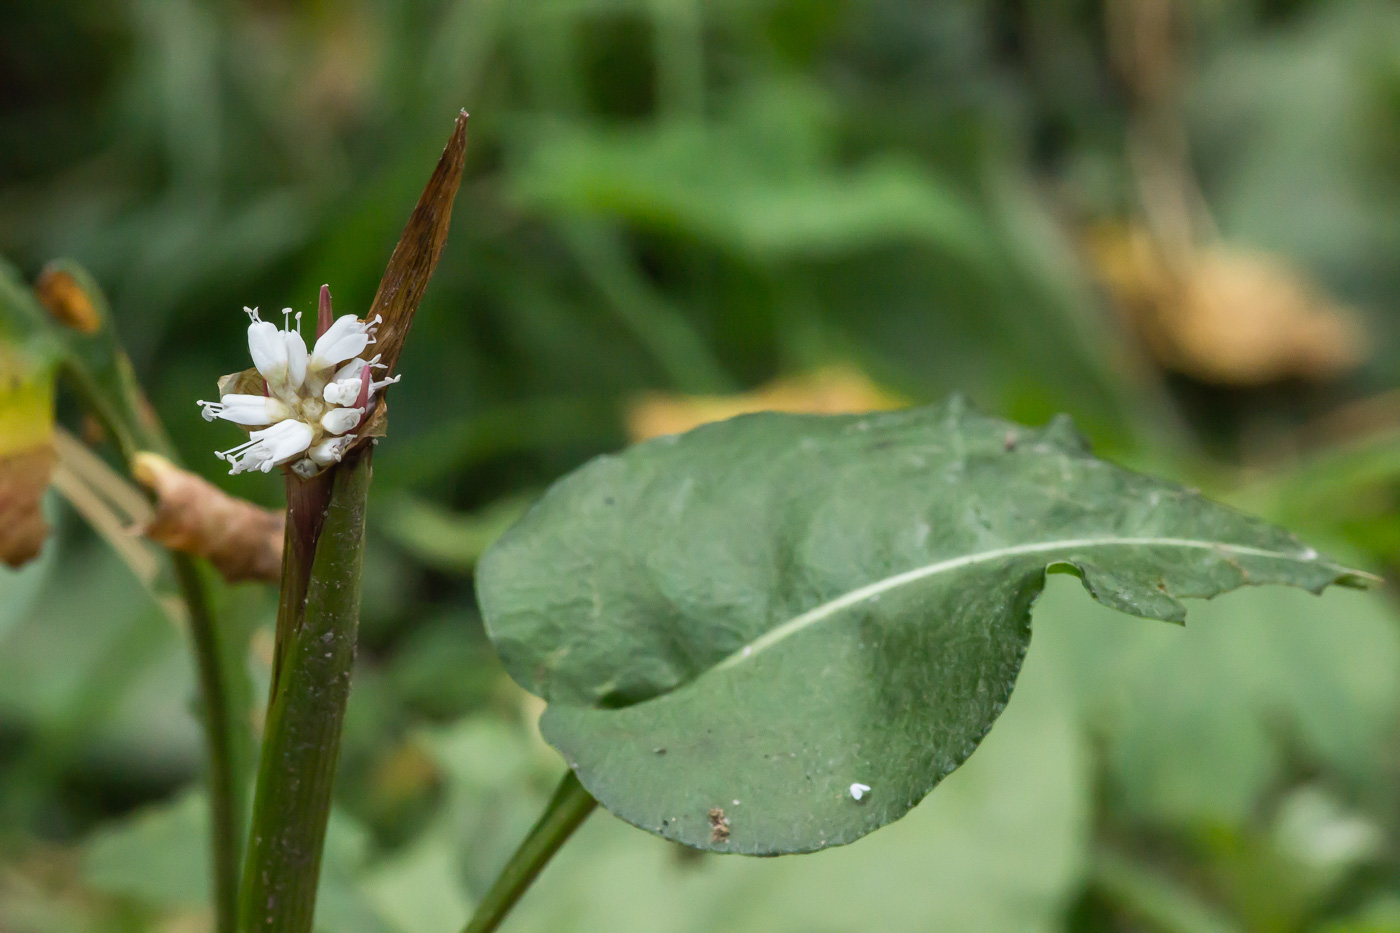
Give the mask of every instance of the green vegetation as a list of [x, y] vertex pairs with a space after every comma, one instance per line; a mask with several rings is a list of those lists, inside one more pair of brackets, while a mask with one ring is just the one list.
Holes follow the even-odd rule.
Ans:
[[[531, 620], [507, 617], [504, 585], [521, 548], [552, 562], [580, 515], [556, 511], [558, 493], [491, 552], [501, 533], [553, 481], [640, 434], [637, 407], [648, 400], [681, 421], [784, 376], [859, 371], [911, 405], [964, 393], [977, 409], [1030, 426], [1064, 410], [1099, 454], [1283, 525], [1340, 563], [1394, 579], [1400, 570], [1400, 14], [1389, 3], [14, 0], [0, 6], [0, 252], [19, 271], [0, 280], [0, 365], [17, 353], [22, 377], [0, 391], [41, 412], [57, 379], [57, 421], [123, 475], [135, 449], [159, 450], [238, 497], [280, 507], [282, 483], [257, 472], [228, 477], [195, 402], [247, 360], [243, 304], [315, 314], [317, 287], [330, 282], [338, 311], [363, 313], [460, 107], [472, 113], [450, 237], [397, 369], [368, 497], [359, 638], [322, 863], [315, 927], [328, 933], [456, 933], [479, 902], [506, 903], [580, 822], [501, 928], [516, 931], [1261, 931], [1400, 929], [1400, 609], [1390, 586], [1321, 596], [1271, 585], [1188, 603], [1184, 629], [1114, 612], [1173, 617], [1176, 603], [1159, 596], [1140, 552], [1053, 577], [1023, 626], [1040, 570], [1061, 553], [977, 587], [1005, 586], [999, 636], [980, 646], [1010, 665], [975, 723], [904, 721], [901, 736], [927, 729], [975, 743], [1027, 649], [1007, 707], [968, 759], [920, 804], [867, 838], [808, 856], [752, 860], [679, 846], [592, 808], [538, 732], [539, 702], [520, 689], [493, 650], [478, 606], [478, 586], [495, 636]], [[213, 930], [207, 722], [223, 722], [213, 770], [242, 782], [272, 675], [277, 591], [263, 583], [224, 584], [188, 558], [173, 564], [74, 501], [61, 434], [58, 479], [42, 498], [53, 531], [37, 560], [0, 574], [0, 930], [39, 931]], [[692, 787], [677, 775], [744, 773], [742, 757], [645, 748], [637, 761], [593, 754], [616, 718], [587, 707], [632, 703], [633, 730], [690, 728], [750, 687], [794, 717], [803, 691], [777, 675], [755, 686], [725, 666], [723, 646], [763, 635], [756, 620], [710, 617], [682, 674], [644, 664], [647, 679], [610, 684], [594, 656], [544, 662], [498, 640], [508, 667], [557, 706], [545, 716], [546, 737], [578, 754], [584, 784], [620, 815], [644, 825]], [[1107, 466], [1116, 528], [1143, 538], [1196, 521], [1248, 548], [1277, 533], [1186, 493]], [[841, 499], [838, 471], [784, 469], [777, 447], [789, 417], [733, 421], [711, 452], [730, 487], [762, 483], [766, 470]], [[1037, 466], [1001, 476], [978, 495], [995, 500], [1062, 483], [1077, 457], [1062, 426], [1010, 438], [1001, 422], [977, 420], [977, 444]], [[674, 599], [686, 543], [640, 503], [624, 529], [588, 526], [589, 538], [653, 559], [647, 578]], [[41, 325], [27, 288], [56, 257], [113, 326], [88, 337]], [[946, 762], [868, 782], [849, 839], [897, 817], [947, 771]], [[767, 844], [740, 819], [745, 805], [662, 833], [702, 847], [817, 849], [800, 831]], [[698, 503], [714, 557], [759, 577], [775, 569], [738, 548], [765, 539]], [[1228, 589], [1230, 561], [1203, 569], [1160, 558], [1179, 596]], [[1318, 588], [1338, 575], [1321, 564], [1240, 561], [1256, 577]], [[841, 738], [874, 728], [869, 705], [825, 696]], [[659, 451], [641, 446], [610, 462], [652, 472], [653, 495], [674, 475]], [[850, 572], [861, 539], [828, 528], [821, 552]], [[49, 425], [0, 436], [0, 457], [38, 444]], [[568, 567], [525, 562], [541, 585], [568, 586]], [[891, 498], [936, 497], [944, 491], [891, 478]], [[217, 823], [245, 820], [250, 797], [215, 807]], [[221, 676], [230, 704], [211, 710], [199, 690]], [[991, 514], [997, 541], [1030, 540]], [[647, 795], [608, 798], [620, 783], [645, 783]], [[801, 667], [787, 639], [766, 657]], [[888, 685], [930, 674], [892, 664]], [[1057, 535], [1065, 514], [1024, 520]], [[899, 807], [879, 797], [890, 780], [903, 781]], [[1168, 490], [1179, 515], [1145, 504]]]

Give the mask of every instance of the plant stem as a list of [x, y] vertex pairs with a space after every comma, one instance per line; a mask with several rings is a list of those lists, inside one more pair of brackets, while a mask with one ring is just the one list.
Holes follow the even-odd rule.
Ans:
[[[370, 481], [370, 448], [351, 455], [328, 475], [330, 487], [318, 536], [311, 545], [304, 601], [284, 598], [279, 608], [280, 668], [268, 711], [240, 901], [239, 930], [245, 933], [307, 933], [312, 927], [320, 865], [356, 645], [366, 500]], [[284, 572], [284, 595], [290, 585]]]
[[477, 907], [463, 933], [490, 933], [496, 929], [548, 862], [598, 804], [582, 786], [573, 772], [569, 770], [541, 817], [500, 873]]
[[242, 827], [242, 790], [237, 784], [241, 760], [231, 724], [230, 691], [224, 667], [225, 652], [220, 643], [220, 634], [210, 611], [205, 583], [194, 560], [189, 555], [171, 551], [175, 574], [190, 615], [190, 630], [202, 691], [202, 704], [209, 759], [209, 798], [211, 813], [216, 929], [224, 933], [233, 933], [237, 920], [238, 878]]
[[[236, 645], [224, 644], [211, 605], [207, 586], [193, 557], [169, 549], [176, 582], [186, 608], [195, 663], [198, 674], [207, 745], [213, 881], [217, 933], [234, 933], [237, 916], [238, 869], [243, 829], [242, 803], [247, 756], [246, 690], [234, 690], [234, 682], [241, 683], [242, 657]], [[114, 339], [110, 339], [111, 368], [122, 376], [114, 379], [122, 396], [118, 405], [112, 402], [84, 363], [78, 361], [71, 345], [60, 371], [87, 411], [99, 421], [113, 439], [125, 471], [130, 474], [134, 455], [143, 447], [178, 461], [162, 426], [152, 417], [142, 418], [137, 414], [150, 409], [129, 371], [130, 365]], [[102, 301], [103, 321], [107, 321], [105, 302], [92, 284], [90, 292]]]

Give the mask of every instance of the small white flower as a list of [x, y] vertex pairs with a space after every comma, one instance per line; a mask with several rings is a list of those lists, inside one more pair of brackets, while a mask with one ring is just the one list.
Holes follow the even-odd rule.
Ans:
[[304, 422], [293, 419], [286, 419], [262, 430], [251, 432], [249, 441], [227, 451], [217, 452], [216, 456], [231, 463], [231, 475], [255, 469], [267, 473], [275, 466], [287, 462], [306, 450], [312, 442], [315, 434], [314, 428]]
[[308, 458], [321, 467], [340, 461], [345, 450], [354, 437], [344, 436], [330, 438], [312, 447], [308, 453]]
[[323, 371], [358, 356], [373, 342], [374, 335], [381, 318], [377, 315], [372, 322], [362, 322], [353, 315], [343, 315], [335, 320], [327, 330], [318, 338], [312, 351], [309, 366], [312, 371]]
[[[250, 353], [255, 366], [267, 382], [270, 394], [281, 396], [296, 392], [304, 381], [307, 370], [307, 351], [300, 334], [292, 330], [289, 323], [284, 322], [284, 329], [279, 329], [272, 323], [262, 321], [257, 310], [244, 307], [251, 320], [248, 332]], [[290, 317], [290, 308], [283, 312]]]
[[287, 373], [287, 346], [281, 332], [273, 323], [261, 321], [257, 310], [245, 307], [244, 311], [249, 315], [251, 321], [248, 331], [249, 348], [255, 367], [270, 383], [285, 381]]
[[357, 357], [337, 370], [332, 379], [323, 389], [323, 398], [328, 404], [342, 406], [351, 406], [359, 395], [364, 369], [371, 364]]
[[231, 474], [257, 469], [265, 472], [291, 461], [293, 472], [310, 477], [324, 467], [340, 461], [356, 438], [352, 433], [367, 416], [376, 393], [399, 380], [398, 376], [375, 381], [372, 371], [387, 369], [376, 356], [367, 361], [357, 356], [374, 342], [380, 317], [366, 323], [349, 314], [332, 321], [328, 290], [323, 287], [318, 327], [324, 328], [310, 354], [299, 332], [301, 316], [285, 308], [283, 328], [262, 320], [256, 308], [244, 308], [250, 319], [248, 342], [254, 365], [265, 382], [265, 395], [229, 393], [216, 402], [199, 401], [206, 420], [220, 419], [263, 429], [251, 432], [249, 441], [215, 455], [231, 463]]
[[325, 414], [320, 420], [320, 424], [327, 433], [334, 435], [341, 435], [358, 426], [362, 417], [361, 409], [351, 408], [335, 408]]
[[850, 795], [855, 801], [859, 801], [871, 790], [871, 786], [860, 783], [852, 783], [849, 788]]
[[[327, 383], [323, 391], [323, 398], [328, 403], [340, 406], [353, 406], [359, 396], [364, 378], [365, 370], [386, 369], [385, 365], [378, 362], [380, 357], [376, 356], [367, 361], [358, 358], [352, 360], [335, 373], [331, 382]], [[402, 376], [395, 376], [380, 380], [370, 380], [368, 387], [370, 396], [388, 386], [398, 382]]]
[[265, 426], [291, 417], [291, 409], [280, 400], [266, 396], [239, 394], [224, 395], [219, 402], [198, 402], [203, 408], [203, 416], [208, 422], [218, 418], [247, 426]]

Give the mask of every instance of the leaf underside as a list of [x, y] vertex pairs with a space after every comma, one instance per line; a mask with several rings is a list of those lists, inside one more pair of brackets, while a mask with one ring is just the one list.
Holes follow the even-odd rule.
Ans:
[[[1247, 584], [1289, 584], [1317, 593], [1330, 584], [1362, 585], [1364, 575], [1328, 561], [1281, 529], [1203, 499], [1194, 492], [1097, 460], [1065, 418], [1032, 430], [978, 414], [956, 399], [937, 407], [858, 416], [750, 415], [638, 445], [619, 455], [599, 457], [555, 485], [480, 561], [477, 587], [488, 630], [513, 678], [550, 702], [540, 727], [606, 809], [643, 828], [694, 847], [752, 854], [803, 852], [846, 843], [902, 816], [972, 753], [1008, 701], [1030, 639], [1030, 613], [1049, 569], [1070, 570], [1098, 602], [1135, 615], [1178, 622], [1186, 617], [1180, 597], [1211, 597]], [[870, 787], [858, 802], [849, 791], [854, 783]]]

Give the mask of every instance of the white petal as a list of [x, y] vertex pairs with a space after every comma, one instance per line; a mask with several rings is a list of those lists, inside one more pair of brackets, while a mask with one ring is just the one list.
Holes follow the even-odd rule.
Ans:
[[328, 403], [339, 406], [351, 406], [358, 396], [361, 383], [358, 375], [350, 380], [337, 380], [327, 384], [323, 391], [323, 398]]
[[282, 337], [282, 332], [271, 322], [256, 321], [248, 327], [248, 338], [250, 354], [257, 369], [269, 383], [281, 384], [286, 380], [288, 363], [287, 344]]
[[204, 413], [207, 420], [218, 418], [247, 426], [269, 425], [287, 418], [290, 413], [286, 405], [276, 399], [258, 395], [236, 394], [224, 395], [219, 403], [202, 403], [205, 407]]
[[309, 458], [317, 464], [324, 466], [341, 460], [345, 450], [354, 438], [347, 436], [328, 439], [312, 447], [308, 454]]
[[363, 415], [362, 411], [357, 408], [334, 408], [321, 417], [321, 425], [329, 434], [340, 435], [358, 426]]
[[316, 342], [311, 355], [310, 366], [313, 370], [324, 369], [338, 364], [357, 356], [368, 346], [370, 339], [367, 325], [360, 321], [353, 315], [343, 315], [337, 319]]
[[297, 456], [308, 448], [314, 436], [314, 429], [304, 422], [287, 418], [263, 430], [251, 432], [249, 442], [216, 455], [232, 463], [230, 473], [235, 474], [255, 468], [267, 473], [276, 465]]
[[262, 441], [270, 446], [273, 458], [280, 461], [307, 449], [314, 435], [314, 429], [309, 424], [295, 419], [285, 419], [268, 428], [250, 433], [250, 437]]
[[282, 336], [286, 346], [289, 382], [292, 389], [299, 388], [305, 379], [308, 367], [308, 358], [307, 351], [303, 338], [296, 331], [284, 331]]
[[367, 361], [359, 357], [351, 359], [337, 370], [332, 378], [336, 382], [353, 381], [358, 386], [363, 368], [374, 361]]

